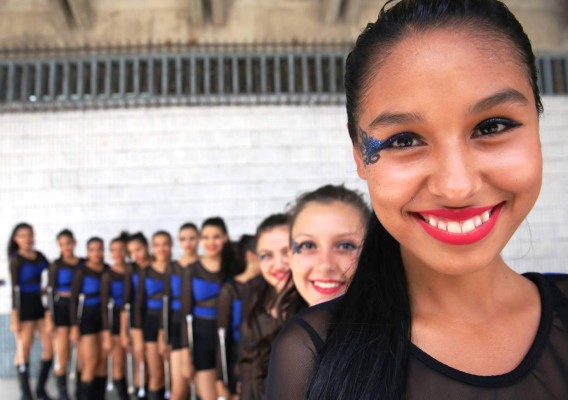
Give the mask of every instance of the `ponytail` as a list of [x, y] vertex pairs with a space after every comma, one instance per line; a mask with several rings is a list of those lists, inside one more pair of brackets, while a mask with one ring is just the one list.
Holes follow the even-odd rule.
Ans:
[[373, 214], [370, 221], [357, 268], [352, 281], [331, 322], [326, 342], [312, 375], [306, 398], [310, 400], [336, 398], [398, 400], [404, 397], [404, 391], [411, 329], [410, 306], [406, 277], [401, 257], [399, 244], [385, 229]]

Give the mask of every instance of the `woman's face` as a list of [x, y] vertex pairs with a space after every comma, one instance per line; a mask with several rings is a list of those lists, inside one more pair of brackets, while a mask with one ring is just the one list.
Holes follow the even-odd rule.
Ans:
[[376, 67], [360, 108], [359, 127], [359, 144], [366, 137], [382, 141], [402, 133], [391, 145], [378, 153], [379, 159], [367, 146], [367, 154], [376, 156], [366, 163], [360, 149], [355, 146], [354, 151], [359, 176], [367, 181], [374, 211], [384, 226], [400, 243], [405, 268], [426, 267], [420, 270], [453, 275], [473, 272], [502, 261], [499, 254], [535, 203], [541, 187], [542, 161], [537, 112], [534, 98], [527, 74], [514, 57], [511, 45], [503, 40], [496, 40], [466, 31], [440, 29], [405, 38], [396, 45], [380, 66]]
[[220, 255], [224, 245], [228, 240], [227, 236], [222, 229], [216, 226], [206, 225], [208, 226], [203, 227], [200, 238], [203, 249], [206, 255], [212, 257], [218, 256]]
[[102, 263], [104, 255], [104, 247], [102, 243], [98, 241], [93, 241], [87, 245], [87, 257], [90, 262], [94, 264], [97, 264]]
[[289, 247], [290, 235], [289, 226], [277, 226], [269, 230], [262, 233], [257, 240], [257, 253], [260, 271], [264, 279], [279, 292], [285, 287], [290, 275], [289, 256]]
[[16, 232], [14, 236], [14, 240], [17, 245], [19, 250], [24, 251], [29, 251], [33, 248], [34, 244], [34, 235], [33, 231], [27, 227], [20, 227]]
[[125, 242], [117, 241], [113, 241], [110, 246], [110, 251], [112, 260], [116, 263], [121, 262], [123, 262], [126, 256], [126, 247], [124, 243]]
[[171, 258], [172, 246], [171, 240], [165, 235], [156, 235], [152, 240], [152, 249], [154, 256], [156, 260], [162, 262], [169, 261]]
[[63, 235], [57, 240], [60, 250], [61, 256], [64, 258], [72, 258], [74, 255], [74, 251], [76, 243], [74, 239], [67, 235]]
[[343, 294], [355, 270], [360, 247], [363, 241], [365, 229], [361, 214], [354, 206], [340, 202], [326, 203], [313, 202], [307, 204], [296, 218], [291, 232], [292, 244], [290, 263], [294, 283], [300, 294], [310, 306], [330, 300]]
[[130, 257], [137, 265], [142, 266], [146, 266], [142, 264], [149, 258], [147, 246], [137, 240], [133, 240], [127, 243], [127, 247], [128, 253]]
[[195, 229], [190, 228], [186, 228], [179, 231], [178, 239], [179, 239], [180, 246], [185, 254], [194, 254], [196, 251], [198, 245], [198, 241], [199, 237]]

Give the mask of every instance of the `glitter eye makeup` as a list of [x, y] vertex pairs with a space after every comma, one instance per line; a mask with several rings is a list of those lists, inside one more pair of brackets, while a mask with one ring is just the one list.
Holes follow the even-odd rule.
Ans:
[[292, 244], [291, 251], [292, 249], [292, 254], [299, 254], [301, 250], [300, 248], [300, 244], [296, 242], [293, 242]]

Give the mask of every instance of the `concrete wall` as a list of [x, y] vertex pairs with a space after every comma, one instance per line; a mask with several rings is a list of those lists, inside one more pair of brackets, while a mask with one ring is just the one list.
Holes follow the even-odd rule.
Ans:
[[[0, 0], [0, 47], [99, 45], [138, 43], [162, 43], [182, 41], [211, 42], [226, 42], [307, 41], [354, 40], [367, 22], [375, 20], [383, 0], [348, 0], [354, 11], [350, 22], [323, 23], [322, 16], [325, 11], [321, 5], [337, 4], [338, 0], [321, 1], [313, 0], [211, 0], [218, 2], [230, 3], [226, 23], [219, 27], [207, 22], [201, 26], [190, 22], [190, 0], [102, 0], [84, 2], [91, 5], [92, 23], [90, 27], [68, 28], [56, 0]], [[537, 50], [541, 52], [568, 52], [568, 17], [566, 2], [562, 0], [505, 0], [524, 25]]]
[[[27, 220], [36, 227], [37, 247], [51, 259], [59, 255], [54, 236], [61, 228], [68, 227], [75, 231], [79, 242], [78, 253], [84, 254], [84, 243], [91, 235], [100, 235], [107, 241], [124, 229], [131, 231], [143, 230], [147, 235], [160, 228], [175, 232], [180, 224], [189, 220], [199, 223], [208, 216], [220, 215], [226, 218], [232, 238], [252, 232], [263, 217], [281, 210], [300, 193], [326, 183], [342, 183], [365, 192], [365, 185], [357, 178], [345, 125], [344, 107], [303, 107], [213, 107], [138, 109], [56, 113], [0, 114], [0, 243], [6, 243], [13, 224]], [[557, 271], [568, 272], [568, 212], [565, 205], [568, 201], [568, 143], [564, 137], [568, 127], [568, 97], [545, 98], [546, 112], [542, 120], [541, 133], [545, 158], [545, 175], [542, 193], [536, 207], [505, 252], [505, 256], [518, 270]], [[0, 288], [0, 312], [6, 312], [9, 306], [7, 288]], [[0, 254], [0, 278], [8, 278], [6, 257], [3, 250]]]

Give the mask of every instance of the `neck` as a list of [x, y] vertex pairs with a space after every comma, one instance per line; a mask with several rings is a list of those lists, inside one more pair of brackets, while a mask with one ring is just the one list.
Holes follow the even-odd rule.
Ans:
[[184, 267], [198, 260], [198, 256], [196, 252], [191, 252], [193, 253], [184, 253], [180, 259], [178, 261], [181, 266]]
[[245, 271], [235, 277], [236, 280], [243, 283], [259, 275], [259, 271], [257, 267], [253, 264], [248, 263], [246, 267]]
[[35, 251], [31, 248], [27, 249], [20, 249], [16, 252], [19, 254], [26, 257], [31, 257], [35, 256]]
[[413, 320], [423, 318], [430, 320], [438, 318], [460, 322], [478, 324], [492, 318], [511, 302], [511, 293], [515, 293], [515, 289], [523, 278], [510, 269], [499, 256], [486, 267], [460, 275], [453, 275], [441, 273], [419, 263], [403, 253], [403, 260], [408, 282], [410, 300]]
[[65, 262], [71, 264], [73, 264], [77, 259], [74, 254], [69, 256], [63, 256], [62, 259]]
[[120, 273], [124, 273], [126, 266], [123, 260], [122, 260], [113, 264], [111, 268], [114, 271]]
[[216, 272], [220, 270], [221, 268], [221, 254], [213, 256], [206, 255], [202, 257], [201, 256], [201, 261], [204, 267], [208, 270], [212, 272]]
[[157, 270], [159, 272], [164, 272], [168, 263], [168, 261], [166, 260], [155, 260], [152, 265], [156, 271]]
[[103, 265], [104, 266], [102, 261], [96, 262], [90, 261], [92, 260], [87, 260], [86, 265], [92, 269], [96, 271], [103, 269]]

